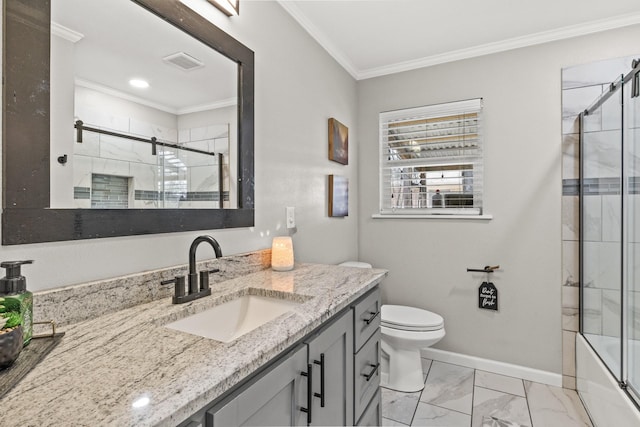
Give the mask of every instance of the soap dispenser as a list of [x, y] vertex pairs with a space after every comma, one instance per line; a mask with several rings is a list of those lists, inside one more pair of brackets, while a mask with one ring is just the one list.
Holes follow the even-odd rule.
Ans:
[[0, 330], [8, 326], [5, 325], [17, 323], [22, 325], [23, 339], [23, 346], [26, 346], [30, 341], [32, 337], [32, 332], [33, 294], [26, 289], [26, 278], [21, 275], [21, 265], [34, 263], [32, 259], [23, 261], [9, 261], [0, 263], [0, 267], [6, 269], [6, 276], [0, 279]]

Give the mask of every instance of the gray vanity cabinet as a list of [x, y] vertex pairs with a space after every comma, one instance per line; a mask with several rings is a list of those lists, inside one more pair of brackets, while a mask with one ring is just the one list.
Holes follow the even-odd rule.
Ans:
[[304, 341], [308, 344], [309, 360], [313, 370], [312, 393], [313, 398], [311, 422], [311, 426], [345, 426], [353, 424], [353, 373], [352, 354], [353, 330], [353, 311], [349, 310], [341, 316], [318, 334]]
[[279, 357], [236, 389], [202, 409], [180, 425], [181, 427], [258, 426], [328, 426], [381, 425], [379, 382], [380, 340], [379, 324], [380, 292], [376, 286], [372, 291], [337, 315], [306, 337], [290, 351]]
[[300, 346], [297, 350], [286, 356], [274, 367], [261, 376], [227, 402], [223, 402], [206, 412], [206, 426], [307, 426], [307, 414], [299, 409], [306, 407], [307, 397], [307, 378], [301, 374], [307, 371], [308, 367], [307, 346]]
[[[322, 426], [336, 425], [340, 426], [353, 425], [353, 366], [352, 362], [353, 322], [353, 313], [349, 310], [336, 319], [331, 321], [317, 333], [308, 337], [299, 349], [277, 362], [275, 366], [251, 382], [229, 400], [217, 405], [206, 413], [206, 426]], [[311, 415], [307, 410], [311, 403]]]

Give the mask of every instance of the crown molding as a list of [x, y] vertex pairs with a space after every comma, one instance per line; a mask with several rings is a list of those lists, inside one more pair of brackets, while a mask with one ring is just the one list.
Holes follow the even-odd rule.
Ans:
[[172, 114], [178, 114], [177, 109], [172, 107], [150, 101], [143, 98], [137, 97], [110, 87], [106, 86], [90, 81], [79, 78], [75, 78], [75, 85], [86, 88], [108, 95], [143, 105], [159, 110]]
[[60, 37], [73, 43], [77, 43], [79, 41], [84, 38], [84, 34], [80, 33], [69, 28], [52, 21], [51, 24], [51, 34]]
[[455, 61], [472, 58], [555, 41], [577, 37], [637, 24], [640, 24], [640, 13], [624, 15], [561, 28], [520, 37], [508, 39], [501, 41], [453, 51], [418, 59], [365, 70], [358, 72], [356, 79], [360, 80], [412, 70]]
[[105, 94], [129, 101], [133, 102], [175, 115], [180, 115], [210, 110], [237, 105], [237, 98], [234, 97], [210, 103], [188, 107], [180, 108], [176, 108], [147, 100], [103, 85], [79, 78], [75, 78], [75, 85], [90, 89]]
[[233, 106], [237, 106], [237, 97], [234, 97], [222, 100], [211, 103], [182, 108], [176, 110], [178, 115], [186, 114], [217, 109], [227, 107]]
[[640, 24], [640, 13], [627, 14], [564, 27], [556, 29], [504, 40], [429, 56], [410, 61], [406, 61], [378, 67], [361, 70], [357, 69], [344, 52], [334, 45], [325, 34], [315, 26], [297, 6], [293, 1], [277, 0], [280, 5], [353, 77], [357, 80], [362, 80], [436, 65], [536, 45], [571, 38], [633, 25]]
[[357, 80], [359, 72], [356, 68], [344, 53], [344, 52], [332, 43], [323, 31], [319, 30], [306, 16], [294, 2], [283, 0], [277, 0], [277, 3], [297, 21], [300, 26], [308, 33], [353, 77]]

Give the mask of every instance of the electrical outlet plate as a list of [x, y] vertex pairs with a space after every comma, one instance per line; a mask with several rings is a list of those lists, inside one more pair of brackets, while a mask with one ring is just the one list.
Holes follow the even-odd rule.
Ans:
[[289, 229], [294, 228], [296, 227], [295, 220], [295, 208], [293, 207], [286, 207], [286, 227]]

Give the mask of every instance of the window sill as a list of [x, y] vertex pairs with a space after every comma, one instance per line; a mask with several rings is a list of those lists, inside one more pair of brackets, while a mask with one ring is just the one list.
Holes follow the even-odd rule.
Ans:
[[416, 214], [412, 215], [404, 214], [373, 214], [372, 217], [374, 219], [450, 219], [477, 220], [493, 220], [493, 215], [489, 214], [477, 215], [444, 214]]

